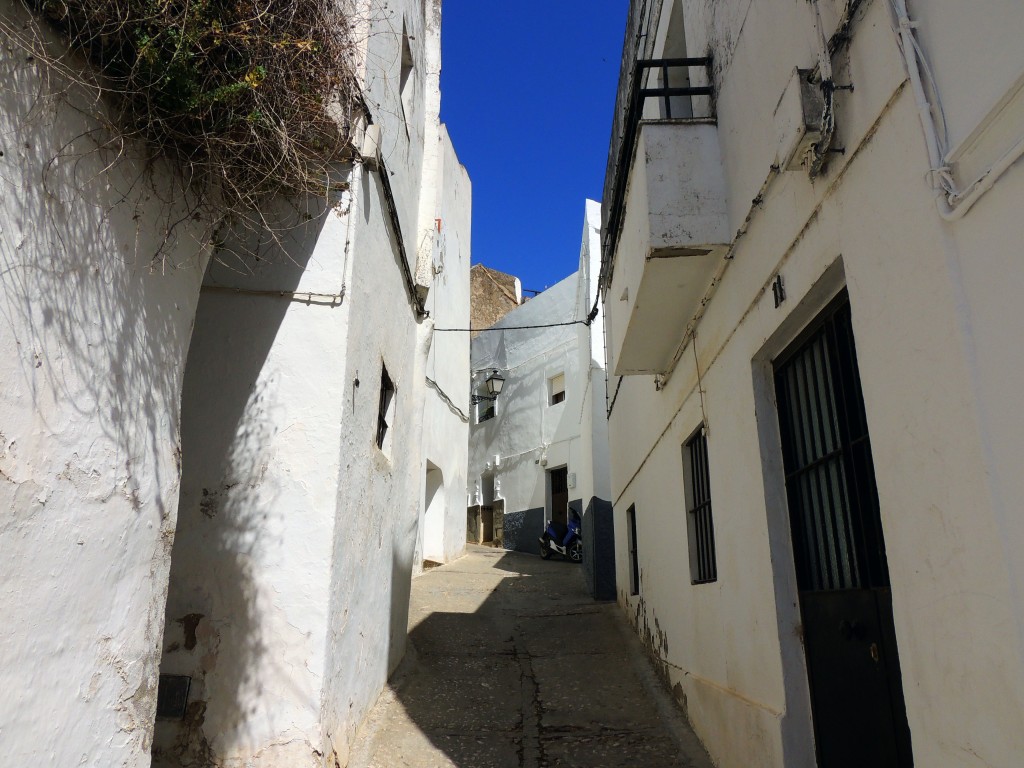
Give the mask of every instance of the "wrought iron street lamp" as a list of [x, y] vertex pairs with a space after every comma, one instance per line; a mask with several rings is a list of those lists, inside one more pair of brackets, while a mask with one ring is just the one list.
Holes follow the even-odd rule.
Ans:
[[494, 401], [501, 393], [505, 379], [497, 370], [493, 370], [485, 381], [485, 387], [488, 394], [473, 394], [471, 397], [472, 404], [475, 405], [483, 401]]

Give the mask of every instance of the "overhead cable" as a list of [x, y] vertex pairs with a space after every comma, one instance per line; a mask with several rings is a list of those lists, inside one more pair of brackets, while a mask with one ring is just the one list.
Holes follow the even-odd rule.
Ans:
[[575, 320], [556, 323], [514, 326], [494, 326], [486, 328], [435, 328], [434, 332], [477, 332], [475, 333], [516, 330], [525, 330], [572, 326], [576, 325], [591, 326], [596, 318], [599, 311], [599, 298], [595, 303], [585, 320]]

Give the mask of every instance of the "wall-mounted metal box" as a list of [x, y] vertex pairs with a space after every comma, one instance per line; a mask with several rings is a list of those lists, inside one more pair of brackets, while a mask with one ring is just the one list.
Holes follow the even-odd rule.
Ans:
[[775, 110], [774, 123], [778, 140], [777, 162], [783, 170], [800, 170], [812, 145], [820, 141], [822, 136], [822, 120], [824, 112], [824, 100], [820, 85], [811, 81], [811, 70], [795, 68]]

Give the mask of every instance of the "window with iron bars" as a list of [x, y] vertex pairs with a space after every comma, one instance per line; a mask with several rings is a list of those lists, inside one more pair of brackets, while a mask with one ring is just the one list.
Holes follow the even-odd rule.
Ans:
[[692, 584], [702, 584], [717, 581], [717, 568], [708, 461], [707, 441], [704, 426], [684, 445], [684, 462], [689, 463], [688, 522], [691, 580]]

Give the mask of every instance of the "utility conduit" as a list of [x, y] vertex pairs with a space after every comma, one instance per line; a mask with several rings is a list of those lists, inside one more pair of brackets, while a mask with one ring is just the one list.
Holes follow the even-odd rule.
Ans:
[[962, 218], [985, 192], [989, 190], [1007, 169], [1024, 155], [1024, 136], [1019, 140], [1005, 155], [963, 190], [957, 189], [951, 170], [945, 163], [932, 108], [925, 89], [921, 74], [923, 55], [914, 32], [917, 22], [911, 21], [905, 0], [890, 0], [898, 27], [897, 31], [926, 140], [929, 157], [931, 182], [935, 191], [937, 208], [940, 215], [945, 221], [954, 221]]

